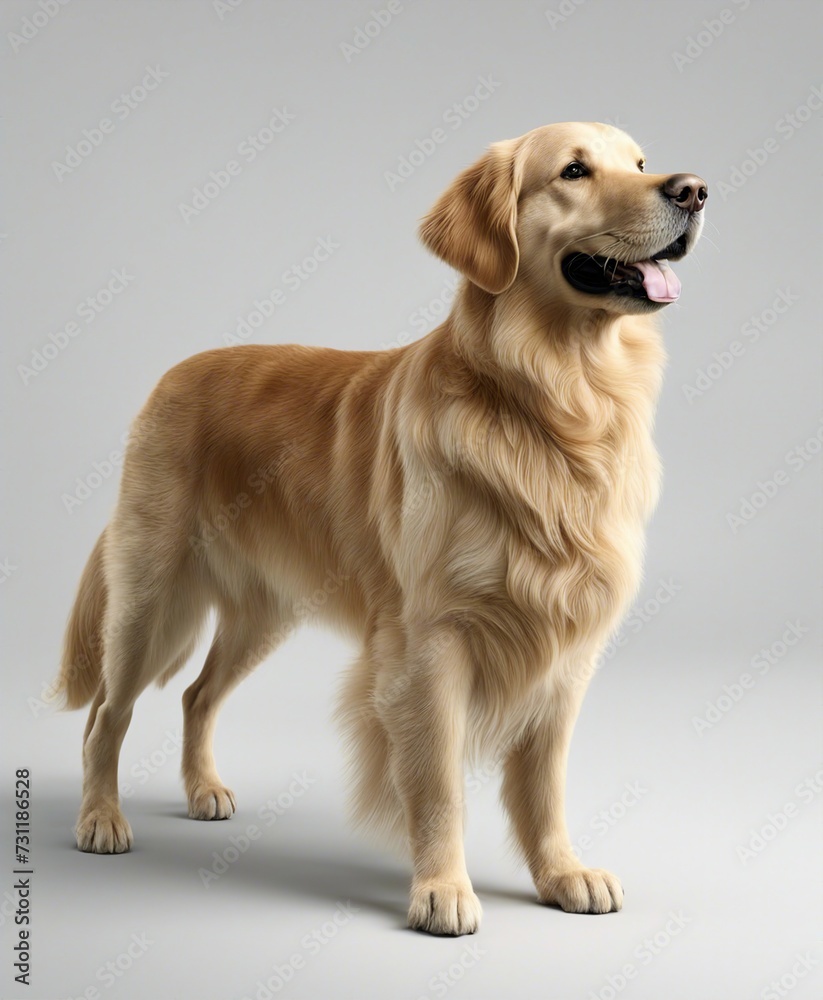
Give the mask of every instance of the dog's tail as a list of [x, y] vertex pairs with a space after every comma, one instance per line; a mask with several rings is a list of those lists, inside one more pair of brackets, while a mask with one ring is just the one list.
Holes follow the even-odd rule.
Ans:
[[102, 672], [103, 638], [103, 628], [107, 599], [107, 588], [103, 558], [106, 532], [104, 530], [93, 549], [82, 575], [74, 605], [66, 629], [60, 671], [53, 691], [62, 701], [62, 707], [69, 709], [80, 708], [91, 700], [100, 685]]

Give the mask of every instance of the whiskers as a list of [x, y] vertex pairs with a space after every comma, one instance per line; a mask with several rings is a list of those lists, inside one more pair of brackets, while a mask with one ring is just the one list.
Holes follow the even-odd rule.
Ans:
[[[574, 259], [583, 258], [594, 260], [598, 257], [604, 258], [602, 267], [605, 275], [609, 264], [614, 258], [614, 269], [613, 276], [621, 262], [617, 255], [623, 251], [621, 255], [625, 256], [625, 243], [620, 237], [616, 237], [614, 233], [608, 231], [598, 232], [577, 239], [590, 240], [609, 235], [613, 239], [604, 246], [598, 248], [593, 252], [579, 251], [574, 255]], [[558, 249], [558, 255], [562, 254], [563, 250], [576, 240], [572, 239]]]
[[703, 230], [699, 238], [700, 243], [704, 241], [710, 245], [715, 250], [719, 253], [721, 248], [708, 236], [705, 233], [706, 225], [711, 226], [717, 235], [720, 236], [720, 231], [716, 225], [710, 220], [704, 218]]
[[[582, 240], [588, 240], [597, 238], [603, 236], [609, 236], [614, 237], [614, 234], [609, 231], [602, 231], [602, 232], [590, 234], [583, 236], [575, 236], [560, 247], [557, 252], [558, 255], [574, 242], [578, 242]], [[596, 255], [589, 254], [579, 251], [582, 255], [591, 257]]]

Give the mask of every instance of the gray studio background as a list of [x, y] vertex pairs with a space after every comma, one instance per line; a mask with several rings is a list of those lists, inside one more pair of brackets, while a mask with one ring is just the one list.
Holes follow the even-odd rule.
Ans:
[[[820, 5], [813, 2], [395, 1], [349, 2], [5, 0], [0, 8], [3, 62], [3, 502], [0, 602], [4, 616], [0, 991], [4, 998], [429, 998], [542, 997], [550, 1000], [817, 997], [821, 995], [820, 531]], [[450, 179], [494, 141], [563, 119], [613, 121], [645, 144], [650, 171], [696, 171], [709, 180], [708, 226], [697, 253], [677, 266], [684, 294], [663, 318], [670, 361], [656, 431], [666, 470], [663, 498], [649, 532], [646, 583], [626, 627], [593, 682], [572, 746], [568, 806], [570, 829], [586, 863], [615, 870], [627, 890], [622, 914], [577, 917], [534, 905], [529, 877], [508, 852], [495, 774], [473, 773], [469, 788], [468, 865], [486, 911], [475, 938], [439, 941], [404, 931], [407, 867], [347, 830], [338, 739], [329, 718], [340, 673], [354, 652], [337, 638], [307, 627], [233, 694], [220, 718], [216, 754], [223, 779], [237, 792], [239, 811], [229, 824], [187, 822], [179, 779], [180, 695], [199, 670], [206, 646], [163, 692], [152, 689], [139, 700], [121, 759], [121, 779], [136, 849], [124, 858], [84, 856], [73, 850], [72, 829], [80, 796], [80, 742], [86, 714], [55, 715], [42, 696], [57, 667], [62, 630], [83, 565], [116, 500], [118, 456], [128, 424], [163, 371], [192, 353], [222, 345], [277, 288], [284, 294], [247, 339], [369, 349], [406, 342], [432, 328], [451, 295], [451, 273], [416, 243], [416, 223]], [[16, 767], [32, 769], [34, 803], [32, 986], [14, 984], [10, 791]], [[206, 889], [199, 869], [209, 869], [253, 823], [261, 832]]]

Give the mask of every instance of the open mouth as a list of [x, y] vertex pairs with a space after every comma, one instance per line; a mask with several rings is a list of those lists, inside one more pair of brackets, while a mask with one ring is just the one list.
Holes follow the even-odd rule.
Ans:
[[599, 295], [608, 294], [663, 303], [673, 302], [679, 297], [681, 289], [680, 282], [668, 263], [669, 259], [680, 259], [686, 252], [686, 239], [684, 234], [646, 260], [625, 262], [612, 258], [575, 252], [562, 259], [561, 269], [566, 280], [576, 289], [587, 294]]

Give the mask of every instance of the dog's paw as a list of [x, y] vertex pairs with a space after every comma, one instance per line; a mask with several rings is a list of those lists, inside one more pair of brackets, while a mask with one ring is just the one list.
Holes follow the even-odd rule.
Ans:
[[589, 869], [582, 866], [551, 872], [540, 878], [537, 886], [540, 903], [557, 905], [566, 912], [600, 914], [621, 910], [623, 902], [623, 891], [619, 880], [609, 872], [601, 869]]
[[233, 792], [220, 784], [203, 784], [197, 786], [188, 796], [188, 811], [191, 818], [199, 820], [222, 820], [230, 818], [236, 810], [236, 800]]
[[100, 806], [81, 812], [75, 831], [77, 846], [82, 851], [103, 854], [117, 854], [127, 852], [132, 845], [133, 835], [129, 824], [117, 806]]
[[456, 936], [475, 933], [479, 927], [482, 911], [479, 899], [468, 884], [443, 883], [423, 883], [412, 888], [408, 919], [408, 927], [437, 935]]

